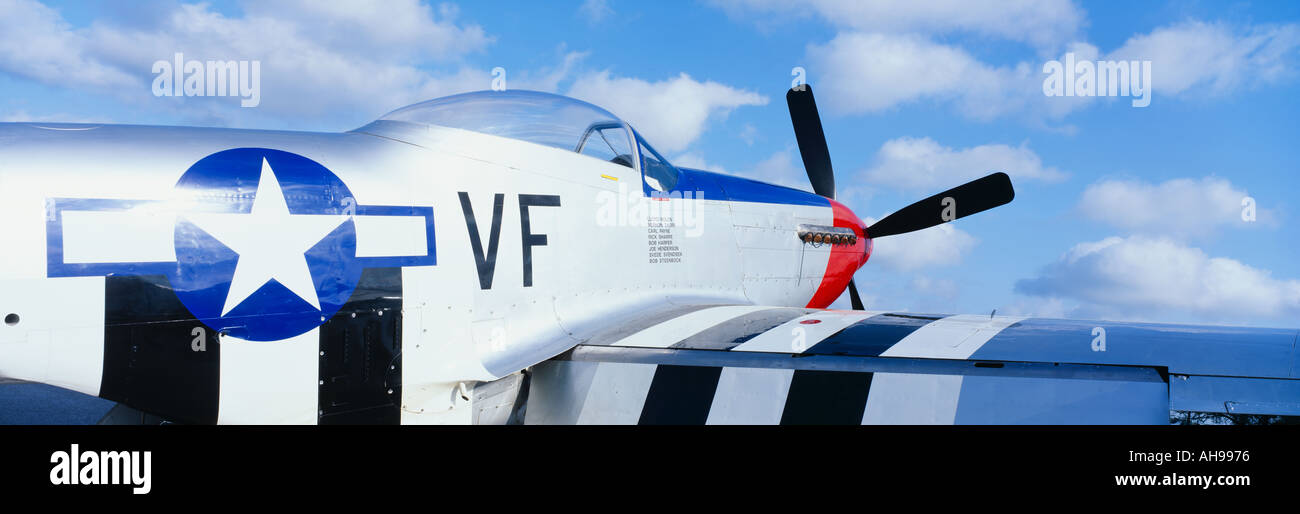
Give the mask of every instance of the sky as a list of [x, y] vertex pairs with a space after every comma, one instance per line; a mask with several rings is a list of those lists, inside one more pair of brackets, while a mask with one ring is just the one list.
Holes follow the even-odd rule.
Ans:
[[[836, 173], [837, 197], [869, 222], [932, 194], [995, 171], [1009, 173], [1018, 193], [1013, 203], [947, 225], [876, 241], [875, 253], [856, 278], [868, 308], [933, 313], [985, 313], [1131, 321], [1300, 327], [1300, 208], [1291, 193], [1300, 190], [1300, 122], [1300, 2], [1076, 2], [1065, 0], [811, 1], [756, 0], [425, 3], [416, 1], [128, 2], [0, 0], [0, 121], [99, 122], [327, 131], [349, 131], [401, 106], [454, 93], [489, 89], [502, 68], [508, 88], [556, 92], [596, 103], [623, 117], [672, 162], [808, 189], [783, 97], [798, 67], [816, 94]], [[261, 63], [260, 102], [243, 108], [238, 97], [154, 96], [154, 63], [180, 52], [186, 60], [247, 60]], [[1080, 61], [1150, 62], [1149, 105], [1140, 108], [1123, 96], [1048, 96], [1045, 65], [1068, 54]]]

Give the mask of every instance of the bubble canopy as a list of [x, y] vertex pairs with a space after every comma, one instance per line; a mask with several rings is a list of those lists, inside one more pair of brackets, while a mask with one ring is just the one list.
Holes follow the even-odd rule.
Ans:
[[464, 93], [418, 103], [392, 111], [362, 130], [387, 122], [407, 123], [461, 129], [524, 141], [575, 152], [642, 171], [652, 189], [671, 190], [679, 173], [629, 125], [610, 112], [592, 104], [556, 94], [523, 90], [465, 92]]
[[422, 102], [395, 110], [380, 118], [385, 121], [399, 121], [457, 128], [521, 140], [574, 151], [590, 126], [601, 123], [623, 124], [622, 120], [606, 110], [586, 102], [558, 95], [533, 91], [509, 90], [505, 91], [482, 91], [455, 95]]

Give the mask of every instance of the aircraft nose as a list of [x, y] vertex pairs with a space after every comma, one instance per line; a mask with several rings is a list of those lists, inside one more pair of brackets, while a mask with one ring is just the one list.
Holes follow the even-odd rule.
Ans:
[[852, 229], [858, 237], [854, 245], [849, 247], [847, 254], [858, 261], [853, 265], [855, 270], [862, 267], [867, 261], [874, 246], [865, 228], [865, 223], [848, 207], [833, 199], [829, 199], [832, 208], [834, 220], [833, 226]]

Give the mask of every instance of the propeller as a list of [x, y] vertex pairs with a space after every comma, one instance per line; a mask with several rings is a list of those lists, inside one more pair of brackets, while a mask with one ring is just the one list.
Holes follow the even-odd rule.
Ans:
[[911, 232], [938, 225], [1009, 203], [1014, 197], [1014, 190], [1008, 176], [1001, 172], [996, 172], [914, 203], [879, 220], [866, 229], [870, 237], [877, 238]]
[[801, 157], [807, 174], [816, 194], [834, 199], [835, 193], [834, 177], [828, 148], [811, 86], [805, 84], [802, 91], [793, 88], [787, 92], [786, 98]]
[[[919, 201], [889, 215], [864, 229], [867, 237], [876, 238], [907, 233], [938, 225], [1009, 203], [1014, 197], [1014, 189], [1006, 173], [997, 172]], [[828, 148], [811, 86], [804, 84], [788, 91], [786, 98], [801, 157], [815, 194], [835, 199], [835, 181]], [[865, 310], [853, 279], [849, 280], [848, 287], [852, 308], [856, 310]]]
[[865, 307], [859, 295], [853, 279], [851, 279], [848, 286], [850, 295], [851, 305], [853, 310], [865, 310]]

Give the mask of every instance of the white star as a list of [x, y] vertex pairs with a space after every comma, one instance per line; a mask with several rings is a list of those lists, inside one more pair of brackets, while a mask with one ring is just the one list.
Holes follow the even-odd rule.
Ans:
[[273, 279], [319, 310], [319, 298], [304, 254], [349, 218], [349, 215], [294, 215], [290, 213], [280, 185], [267, 161], [264, 159], [251, 213], [191, 213], [185, 217], [239, 255], [236, 267], [222, 312], [223, 317], [263, 286]]

